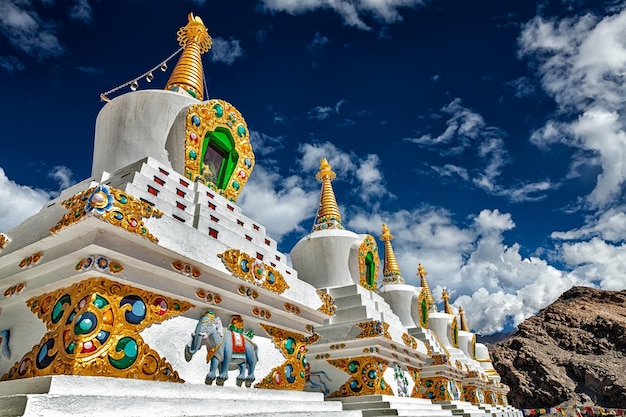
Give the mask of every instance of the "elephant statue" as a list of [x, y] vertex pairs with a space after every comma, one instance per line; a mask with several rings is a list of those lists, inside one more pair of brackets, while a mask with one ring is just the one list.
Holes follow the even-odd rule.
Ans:
[[[225, 330], [220, 319], [212, 311], [207, 310], [198, 322], [190, 344], [185, 347], [185, 358], [188, 363], [195, 353], [204, 345], [207, 350], [207, 363], [210, 363], [210, 369], [205, 378], [205, 383], [210, 386], [217, 378], [217, 385], [223, 385], [228, 378], [228, 371], [238, 369], [237, 386], [241, 386], [245, 382], [246, 387], [250, 387], [255, 379], [254, 371], [258, 358], [257, 345], [242, 333], [243, 329], [232, 325]], [[219, 369], [219, 374], [216, 374]]]

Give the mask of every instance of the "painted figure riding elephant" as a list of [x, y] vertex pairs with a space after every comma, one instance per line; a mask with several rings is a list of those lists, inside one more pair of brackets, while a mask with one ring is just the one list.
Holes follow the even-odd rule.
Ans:
[[[243, 334], [243, 328], [232, 326], [226, 330], [223, 326], [221, 320], [210, 310], [205, 312], [198, 322], [190, 344], [185, 347], [185, 359], [189, 362], [195, 353], [204, 345], [207, 350], [207, 361], [210, 365], [210, 369], [205, 378], [205, 383], [211, 385], [217, 378], [217, 384], [222, 386], [228, 378], [228, 371], [238, 369], [237, 385], [241, 386], [245, 381], [246, 387], [250, 387], [255, 378], [254, 371], [258, 358], [256, 344]], [[219, 369], [219, 374], [216, 374]]]

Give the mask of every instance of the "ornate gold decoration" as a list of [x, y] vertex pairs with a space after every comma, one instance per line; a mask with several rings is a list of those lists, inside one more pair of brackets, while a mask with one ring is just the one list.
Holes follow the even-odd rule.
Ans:
[[421, 397], [430, 399], [433, 401], [457, 401], [462, 400], [462, 386], [460, 387], [457, 381], [444, 377], [430, 377], [426, 378], [423, 378], [421, 382]]
[[176, 65], [166, 85], [165, 90], [176, 90], [181, 89], [199, 100], [203, 100], [204, 94], [204, 77], [201, 58], [201, 54], [205, 53], [211, 48], [212, 40], [208, 33], [208, 31], [200, 17], [194, 17], [192, 12], [188, 16], [188, 24], [177, 31], [179, 45], [185, 48]]
[[468, 325], [466, 321], [465, 314], [464, 310], [463, 310], [462, 306], [459, 306], [460, 327], [460, 330], [468, 332], [470, 332], [469, 326]]
[[392, 389], [384, 378], [384, 373], [388, 366], [388, 362], [376, 356], [362, 356], [353, 358], [331, 359], [327, 362], [351, 376], [337, 391], [328, 395], [328, 398], [346, 397], [377, 394], [382, 395], [394, 395]]
[[228, 249], [223, 253], [216, 255], [221, 259], [228, 270], [236, 277], [281, 295], [289, 286], [280, 272], [271, 266], [264, 263], [237, 249]]
[[284, 306], [285, 311], [289, 312], [292, 314], [296, 315], [300, 315], [300, 310], [298, 306], [289, 303], [285, 303]]
[[376, 347], [371, 347], [367, 348], [367, 347], [363, 349], [363, 353], [378, 353], [379, 351], [380, 350]]
[[47, 325], [48, 331], [39, 343], [7, 372], [0, 380], [9, 380], [48, 375], [77, 375], [100, 376], [183, 382], [168, 362], [146, 344], [140, 335], [141, 330], [155, 323], [159, 323], [189, 310], [193, 304], [168, 298], [158, 294], [99, 277], [87, 279], [68, 287], [32, 298], [27, 303], [31, 310]]
[[318, 295], [323, 302], [322, 306], [317, 309], [317, 310], [331, 317], [335, 316], [337, 308], [334, 298], [329, 294], [319, 289], [316, 289]]
[[202, 289], [200, 289], [196, 291], [196, 296], [202, 300], [210, 304], [216, 305], [222, 302], [222, 299], [220, 295], [216, 293], [210, 292], [212, 291], [206, 291]]
[[498, 405], [499, 402], [498, 395], [496, 392], [489, 390], [485, 390], [484, 393], [485, 398], [486, 402], [492, 405]]
[[412, 336], [407, 333], [403, 333], [402, 338], [402, 339], [406, 346], [410, 347], [411, 349], [416, 350], [418, 347], [418, 343], [415, 337]]
[[272, 315], [270, 311], [260, 307], [253, 307], [252, 310], [253, 315], [262, 319], [268, 320], [270, 319]]
[[467, 386], [463, 386], [463, 400], [469, 402], [473, 404], [485, 404], [485, 396], [482, 388], [469, 385], [465, 385]]
[[[190, 106], [187, 112], [186, 121], [185, 164], [185, 176], [193, 181], [202, 183], [218, 192], [223, 196], [231, 201], [235, 202], [249, 178], [255, 163], [255, 158], [249, 138], [249, 133], [247, 125], [241, 113], [228, 102], [216, 98], [203, 103]], [[221, 132], [230, 136], [237, 156], [237, 160], [232, 172], [223, 189], [213, 182], [217, 172], [211, 172], [211, 168], [204, 165], [203, 160], [204, 143], [208, 135], [213, 132]]]
[[434, 366], [439, 365], [445, 365], [449, 364], [449, 357], [445, 354], [434, 354], [431, 356], [432, 360], [431, 366], [432, 365]]
[[445, 288], [443, 289], [442, 290], [442, 298], [444, 302], [444, 312], [447, 314], [453, 315], [454, 314], [449, 303], [449, 295], [446, 290]]
[[251, 299], [255, 300], [257, 299], [259, 295], [257, 291], [249, 287], [247, 287], [243, 285], [242, 285], [238, 287], [238, 293], [241, 295]]
[[[378, 277], [380, 260], [379, 257], [377, 244], [373, 236], [369, 235], [366, 235], [358, 250], [359, 271], [360, 277], [360, 285], [369, 290], [376, 291], [378, 286]], [[373, 283], [368, 282], [368, 263], [370, 263], [370, 267], [374, 270], [370, 272], [373, 276]]]
[[358, 323], [354, 325], [362, 329], [362, 332], [355, 338], [369, 338], [383, 336], [388, 339], [392, 339], [388, 332], [389, 324], [383, 321], [373, 321], [369, 321]]
[[386, 224], [382, 224], [382, 235], [380, 239], [384, 241], [385, 249], [385, 254], [383, 274], [383, 284], [404, 284], [405, 282], [401, 275], [401, 271], [396, 258], [391, 242], [394, 238]]
[[294, 332], [289, 331], [261, 323], [260, 325], [272, 339], [275, 345], [281, 352], [286, 360], [280, 365], [273, 368], [271, 372], [255, 385], [256, 388], [270, 389], [293, 390], [301, 391], [304, 389], [306, 380], [306, 360], [307, 346], [316, 342], [319, 338], [319, 334], [314, 334], [310, 336], [304, 336]]
[[421, 369], [415, 367], [407, 366], [407, 368], [408, 372], [414, 383], [414, 386], [410, 396], [414, 398], [420, 398], [420, 389], [421, 385], [420, 374]]
[[121, 272], [124, 268], [121, 263], [113, 260], [109, 260], [107, 257], [100, 255], [92, 255], [85, 258], [79, 260], [75, 266], [75, 270], [80, 271], [84, 271], [92, 269], [98, 270], [104, 272], [110, 272], [114, 274]]
[[199, 278], [201, 275], [201, 271], [197, 268], [189, 264], [183, 262], [179, 260], [175, 260], [171, 265], [177, 271], [185, 276], [189, 276], [195, 279]]
[[345, 342], [340, 344], [334, 344], [329, 347], [332, 350], [340, 350], [345, 348], [346, 346]]
[[0, 250], [4, 249], [10, 240], [9, 238], [6, 234], [2, 233], [0, 233]]
[[343, 229], [341, 217], [334, 192], [331, 183], [336, 178], [336, 174], [333, 170], [325, 157], [320, 160], [320, 167], [319, 171], [316, 175], [316, 179], [322, 183], [322, 187], [319, 202], [317, 216], [312, 230]]
[[18, 266], [21, 268], [29, 268], [33, 266], [40, 261], [43, 256], [43, 252], [37, 252], [30, 256], [23, 258], [20, 262]]
[[154, 242], [158, 242], [157, 238], [151, 234], [141, 218], [155, 217], [160, 218], [163, 213], [151, 205], [122, 191], [106, 185], [98, 185], [75, 195], [62, 203], [69, 212], [49, 231], [54, 234], [63, 228], [79, 221], [88, 216], [94, 216], [133, 233], [146, 238]]
[[420, 286], [426, 290], [427, 296], [428, 309], [430, 310], [437, 311], [437, 308], [426, 278], [427, 273], [420, 262], [418, 265], [418, 272], [417, 274], [420, 278]]
[[18, 294], [22, 292], [26, 285], [27, 284], [22, 282], [7, 288], [4, 293], [4, 296], [8, 298]]

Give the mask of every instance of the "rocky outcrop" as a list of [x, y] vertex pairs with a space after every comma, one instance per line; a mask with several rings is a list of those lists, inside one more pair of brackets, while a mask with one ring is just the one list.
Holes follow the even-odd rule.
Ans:
[[626, 291], [605, 291], [582, 287], [574, 287], [565, 293], [555, 302], [521, 324], [517, 332], [507, 339], [489, 346], [495, 367], [502, 379], [511, 389], [508, 397], [511, 405], [520, 408], [540, 408], [570, 405], [574, 403], [615, 408], [626, 408]]

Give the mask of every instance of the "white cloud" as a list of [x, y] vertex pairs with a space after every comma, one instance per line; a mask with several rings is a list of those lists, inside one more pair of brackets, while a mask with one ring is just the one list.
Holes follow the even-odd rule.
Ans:
[[76, 4], [69, 9], [69, 17], [73, 20], [82, 22], [87, 24], [91, 23], [93, 12], [88, 0], [76, 0], [75, 2]]
[[307, 46], [309, 50], [314, 51], [312, 50], [321, 49], [329, 42], [329, 38], [323, 35], [318, 32], [316, 32], [313, 39], [309, 45]]
[[0, 168], [0, 231], [7, 231], [21, 222], [25, 219], [38, 212], [46, 202], [50, 199], [51, 195], [46, 191], [18, 184], [14, 181], [9, 179], [2, 168]]
[[[457, 164], [449, 162], [442, 166], [429, 165], [433, 170], [443, 177], [458, 178], [472, 183], [489, 194], [504, 197], [514, 202], [533, 201], [545, 198], [545, 192], [559, 186], [548, 179], [532, 182], [519, 182], [512, 184], [503, 184], [499, 178], [503, 170], [511, 161], [504, 139], [506, 135], [501, 129], [488, 125], [482, 116], [473, 110], [463, 106], [461, 99], [456, 98], [441, 109], [441, 113], [432, 114], [430, 118], [437, 119], [447, 116], [445, 130], [438, 135], [426, 134], [415, 137], [404, 139], [430, 151], [437, 151], [449, 161], [458, 158]], [[464, 166], [469, 160], [474, 166]]]
[[25, 69], [25, 66], [21, 63], [19, 59], [13, 56], [7, 56], [3, 57], [0, 57], [0, 67], [8, 73], [11, 74]]
[[294, 231], [301, 233], [309, 232], [300, 224], [305, 220], [315, 215], [319, 193], [318, 189], [305, 189], [302, 179], [297, 176], [283, 177], [276, 172], [269, 171], [257, 163], [254, 169], [254, 174], [250, 179], [243, 191], [238, 202], [244, 213], [255, 213], [255, 219], [266, 227], [269, 235], [278, 240], [283, 236]]
[[568, 266], [573, 268], [571, 274], [574, 281], [577, 285], [590, 285], [609, 290], [623, 290], [626, 286], [626, 244], [614, 245], [608, 243], [600, 238], [595, 237], [589, 241], [570, 243], [564, 243], [561, 248], [561, 256]]
[[309, 112], [309, 119], [316, 119], [320, 121], [328, 119], [332, 115], [340, 114], [339, 113], [341, 106], [348, 101], [344, 99], [340, 99], [334, 106], [317, 106], [310, 111]]
[[391, 23], [399, 21], [402, 19], [399, 12], [400, 8], [412, 8], [417, 6], [423, 4], [423, 0], [263, 0], [264, 8], [272, 13], [279, 12], [285, 12], [294, 15], [301, 14], [321, 9], [330, 9], [337, 13], [342, 17], [344, 24], [368, 31], [371, 28], [362, 20], [366, 16], [370, 16], [379, 21], [385, 23]]
[[240, 40], [230, 39], [231, 40], [226, 40], [220, 37], [214, 37], [212, 40], [212, 46], [210, 52], [210, 58], [212, 62], [220, 62], [231, 65], [238, 59], [244, 56], [244, 51], [240, 45]]
[[255, 154], [262, 156], [270, 155], [280, 149], [284, 148], [283, 142], [284, 138], [280, 136], [278, 137], [272, 137], [261, 132], [250, 130], [250, 141], [253, 148]]
[[60, 55], [64, 52], [64, 48], [60, 44], [55, 32], [55, 25], [51, 22], [44, 22], [32, 8], [30, 1], [21, 2], [17, 4], [9, 0], [0, 0], [0, 33], [5, 36], [10, 44], [15, 48], [22, 51], [31, 56], [41, 59]]
[[589, 14], [574, 18], [558, 20], [536, 17], [524, 26], [519, 38], [520, 56], [531, 60], [545, 92], [555, 100], [561, 112], [531, 137], [538, 145], [547, 146], [557, 142], [594, 153], [599, 158], [591, 158], [593, 163], [600, 163], [601, 170], [593, 190], [587, 197], [587, 203], [593, 208], [607, 208], [621, 197], [626, 177], [626, 123], [626, 84], [622, 81], [626, 70], [626, 43], [624, 39], [624, 28], [626, 24], [626, 8], [615, 14], [600, 17]]
[[67, 167], [63, 166], [55, 166], [48, 174], [49, 177], [55, 180], [59, 183], [59, 189], [62, 190], [69, 187], [69, 186], [74, 184], [76, 182], [72, 179], [73, 175], [71, 170]]

